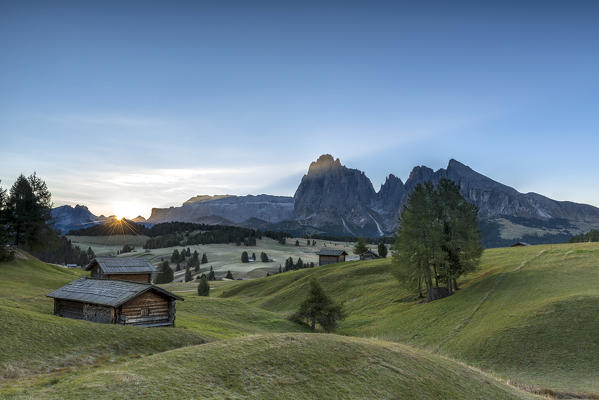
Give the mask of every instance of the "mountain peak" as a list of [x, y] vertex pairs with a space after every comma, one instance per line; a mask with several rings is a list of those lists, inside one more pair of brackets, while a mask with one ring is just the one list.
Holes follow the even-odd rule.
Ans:
[[332, 155], [328, 154], [322, 154], [316, 161], [311, 163], [309, 167], [308, 174], [317, 172], [335, 167], [340, 167], [342, 166], [338, 157], [336, 160]]

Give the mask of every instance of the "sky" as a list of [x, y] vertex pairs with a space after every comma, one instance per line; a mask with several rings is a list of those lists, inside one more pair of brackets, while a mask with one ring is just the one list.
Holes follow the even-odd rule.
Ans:
[[522, 191], [599, 206], [598, 164], [599, 142], [599, 2], [587, 1], [421, 1], [417, 2], [303, 1], [200, 1], [38, 2], [0, 0], [0, 184], [8, 188], [19, 174], [36, 173], [49, 184], [55, 206], [85, 204], [96, 214], [148, 217], [152, 207], [176, 206], [196, 194], [260, 194], [293, 195], [310, 162], [325, 152], [341, 159], [342, 164], [363, 170], [377, 189], [390, 172], [405, 181], [416, 164], [443, 169], [452, 157], [494, 179]]

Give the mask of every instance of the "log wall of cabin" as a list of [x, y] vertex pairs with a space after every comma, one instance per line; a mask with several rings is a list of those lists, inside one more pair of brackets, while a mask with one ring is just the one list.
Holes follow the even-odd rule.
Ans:
[[104, 274], [101, 278], [108, 279], [121, 280], [138, 282], [147, 283], [151, 283], [151, 273], [145, 274]]
[[166, 324], [172, 324], [174, 321], [174, 305], [170, 304], [175, 302], [169, 299], [169, 298], [152, 291], [148, 291], [122, 305], [119, 309], [118, 314], [119, 322], [124, 324], [141, 325]]
[[345, 256], [332, 256], [320, 255], [319, 258], [319, 265], [325, 265], [333, 263], [342, 262], [346, 261], [345, 260]]
[[115, 318], [115, 310], [111, 307], [92, 304], [74, 301], [58, 299], [54, 299], [54, 314], [64, 317], [75, 319], [79, 319], [96, 322], [105, 323], [113, 323]]

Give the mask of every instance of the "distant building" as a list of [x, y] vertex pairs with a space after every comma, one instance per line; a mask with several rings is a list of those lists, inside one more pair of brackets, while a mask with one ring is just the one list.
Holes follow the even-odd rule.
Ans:
[[347, 255], [348, 255], [344, 250], [332, 249], [321, 249], [316, 253], [319, 257], [319, 266], [340, 262], [344, 262]]
[[360, 259], [361, 260], [371, 260], [380, 258], [380, 256], [376, 253], [370, 250], [369, 250], [363, 253], [359, 255]]
[[152, 274], [156, 271], [153, 265], [146, 260], [138, 258], [124, 257], [126, 258], [106, 257], [99, 257], [92, 260], [84, 269], [91, 272], [90, 276], [93, 278], [122, 280], [147, 283], [151, 283]]
[[529, 243], [523, 242], [518, 242], [513, 244], [509, 247], [516, 247], [531, 246]]
[[46, 295], [54, 299], [54, 314], [64, 317], [104, 323], [144, 326], [145, 327], [174, 326], [175, 314], [175, 301], [183, 299], [159, 287], [147, 283], [91, 278], [80, 278]]

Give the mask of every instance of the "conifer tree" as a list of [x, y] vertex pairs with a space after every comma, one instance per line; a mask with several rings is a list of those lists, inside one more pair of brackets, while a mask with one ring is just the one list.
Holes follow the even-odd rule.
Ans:
[[241, 262], [244, 263], [248, 263], [249, 261], [248, 253], [245, 251], [243, 251], [241, 255]]
[[216, 279], [215, 274], [213, 270], [213, 268], [214, 267], [210, 266], [210, 270], [208, 276], [208, 280], [210, 281], [214, 281]]
[[205, 277], [207, 276], [202, 276], [198, 285], [198, 295], [201, 296], [209, 296], [210, 288], [208, 281], [209, 280]]
[[164, 261], [159, 264], [157, 273], [155, 281], [155, 283], [160, 284], [168, 283], [172, 282], [174, 278], [174, 274], [167, 261]]
[[226, 275], [225, 278], [227, 279], [234, 280], [234, 278], [230, 270], [228, 270]]
[[299, 310], [290, 317], [291, 320], [308, 326], [314, 332], [318, 324], [325, 332], [333, 332], [337, 326], [338, 321], [345, 318], [345, 313], [343, 309], [343, 305], [335, 303], [331, 298], [326, 295], [323, 289], [314, 278], [310, 282], [309, 294], [305, 301], [301, 303]]
[[189, 265], [186, 266], [185, 275], [185, 282], [188, 282], [192, 280], [192, 274]]
[[201, 261], [201, 264], [205, 264], [209, 261], [208, 260], [206, 253], [203, 253]]
[[386, 258], [388, 253], [388, 250], [386, 245], [382, 242], [381, 241], [378, 245], [378, 253], [381, 258]]
[[362, 238], [358, 238], [353, 250], [353, 253], [357, 255], [360, 255], [368, 251], [368, 247], [367, 247], [365, 239], [361, 237]]

